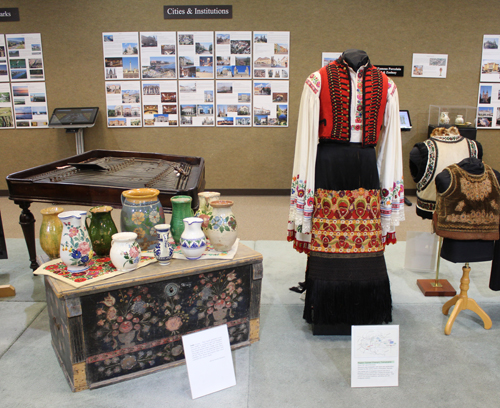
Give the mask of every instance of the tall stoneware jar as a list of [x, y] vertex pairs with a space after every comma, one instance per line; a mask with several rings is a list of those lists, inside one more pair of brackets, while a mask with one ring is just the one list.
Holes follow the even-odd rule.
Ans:
[[171, 198], [172, 208], [172, 216], [170, 224], [171, 226], [171, 233], [176, 245], [179, 245], [181, 236], [184, 230], [185, 226], [183, 220], [185, 218], [193, 216], [193, 212], [191, 206], [192, 201], [192, 197], [184, 195], [178, 195]]
[[209, 220], [208, 227], [206, 231], [209, 240], [214, 249], [220, 252], [229, 251], [232, 247], [237, 238], [237, 223], [234, 215], [232, 211], [233, 201], [227, 200], [215, 200], [210, 203], [213, 208], [213, 212]]
[[90, 209], [87, 215], [86, 221], [87, 227], [94, 251], [99, 256], [108, 256], [111, 248], [112, 236], [118, 232], [117, 228], [112, 218], [111, 211], [114, 209], [110, 206], [98, 206]]
[[93, 250], [86, 226], [85, 222], [87, 211], [65, 211], [58, 215], [63, 225], [60, 248], [60, 255], [61, 259], [67, 266], [68, 273], [78, 273], [86, 271], [90, 266], [89, 264], [93, 257]]
[[149, 250], [154, 248], [157, 240], [157, 234], [154, 226], [158, 224], [164, 224], [165, 220], [163, 208], [158, 198], [160, 191], [156, 189], [148, 188], [141, 188], [124, 191], [122, 195], [121, 232], [133, 232], [137, 234], [137, 241], [142, 250]]
[[217, 192], [213, 192], [207, 191], [198, 193], [199, 201], [199, 208], [195, 215], [195, 216], [203, 219], [202, 228], [203, 231], [206, 235], [206, 230], [208, 226], [209, 219], [212, 214], [213, 210], [210, 204], [211, 201], [219, 199], [221, 193]]
[[50, 259], [54, 259], [59, 258], [60, 246], [63, 225], [61, 221], [58, 217], [58, 214], [62, 213], [64, 209], [60, 207], [49, 207], [40, 211], [43, 216], [39, 236], [40, 244], [44, 252], [48, 255]]

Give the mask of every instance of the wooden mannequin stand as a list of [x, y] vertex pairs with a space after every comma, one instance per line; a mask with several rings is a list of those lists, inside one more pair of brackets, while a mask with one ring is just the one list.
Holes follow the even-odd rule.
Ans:
[[461, 292], [448, 301], [443, 306], [442, 311], [444, 315], [448, 315], [450, 309], [454, 304], [455, 306], [448, 320], [444, 330], [446, 335], [450, 334], [455, 320], [460, 312], [463, 310], [470, 310], [476, 313], [483, 320], [484, 328], [488, 330], [492, 327], [492, 322], [490, 318], [478, 304], [474, 299], [468, 297], [467, 291], [468, 292], [470, 280], [469, 275], [471, 269], [468, 262], [466, 262], [462, 269], [463, 269], [463, 275], [460, 282], [461, 282], [460, 287]]

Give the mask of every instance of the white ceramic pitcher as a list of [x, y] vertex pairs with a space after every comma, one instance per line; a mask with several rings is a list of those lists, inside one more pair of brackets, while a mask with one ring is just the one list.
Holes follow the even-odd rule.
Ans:
[[137, 268], [141, 257], [141, 248], [136, 240], [137, 234], [133, 232], [123, 232], [112, 235], [112, 244], [110, 254], [111, 262], [118, 271], [125, 271], [123, 272], [131, 271]]
[[92, 246], [85, 223], [87, 211], [66, 211], [57, 215], [63, 225], [60, 248], [60, 255], [61, 259], [67, 266], [68, 272], [73, 273], [80, 273], [89, 269], [89, 264], [93, 257], [93, 251]]

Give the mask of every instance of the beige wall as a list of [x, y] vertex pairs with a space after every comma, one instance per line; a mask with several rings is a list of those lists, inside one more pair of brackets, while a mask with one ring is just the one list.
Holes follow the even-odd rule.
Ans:
[[[101, 112], [95, 127], [85, 130], [85, 150], [100, 149], [133, 150], [205, 157], [207, 189], [288, 189], [291, 178], [298, 107], [303, 83], [308, 74], [320, 68], [322, 52], [356, 48], [366, 50], [375, 65], [405, 65], [405, 77], [394, 78], [399, 90], [401, 109], [410, 109], [414, 130], [402, 134], [403, 140], [406, 189], [416, 188], [408, 171], [408, 154], [414, 144], [426, 138], [429, 105], [476, 105], [483, 34], [499, 34], [500, 9], [497, 1], [409, 0], [288, 0], [270, 2], [266, 0], [197, 0], [192, 2], [159, 0], [5, 0], [1, 7], [19, 7], [21, 21], [0, 23], [0, 33], [41, 33], [44, 59], [49, 112], [58, 107], [99, 106]], [[107, 31], [199, 31], [204, 30], [291, 31], [289, 128], [279, 129], [264, 128], [234, 129], [224, 128], [110, 129], [106, 128], [103, 59], [101, 33]], [[7, 190], [5, 178], [8, 174], [76, 154], [74, 136], [56, 129], [30, 129], [26, 130], [0, 130], [0, 190]], [[229, 20], [163, 20], [163, 6], [168, 4], [233, 5], [233, 18]], [[412, 53], [449, 54], [448, 75], [446, 79], [411, 79]], [[479, 130], [478, 138], [485, 150], [484, 160], [500, 171], [498, 130]]]

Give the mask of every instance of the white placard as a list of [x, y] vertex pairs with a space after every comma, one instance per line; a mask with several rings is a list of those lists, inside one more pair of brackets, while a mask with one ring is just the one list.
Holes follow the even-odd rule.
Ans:
[[231, 80], [227, 81], [216, 81], [216, 99], [217, 103], [216, 116], [216, 126], [250, 127], [251, 123], [252, 81], [236, 81]]
[[500, 35], [484, 35], [483, 38], [482, 57], [481, 62], [481, 69], [480, 82], [500, 82], [500, 52], [499, 48], [500, 40]]
[[289, 81], [282, 81], [256, 80], [253, 84], [253, 126], [269, 126], [274, 127], [279, 126], [288, 127], [288, 107], [289, 85]]
[[105, 82], [106, 92], [107, 120], [107, 126], [120, 128], [131, 127], [142, 127], [141, 110], [141, 88], [140, 81], [129, 81], [127, 82]]
[[254, 31], [253, 36], [253, 58], [254, 78], [262, 78], [285, 79], [289, 79], [290, 47], [290, 32], [272, 32]]
[[334, 61], [338, 59], [342, 54], [342, 52], [323, 52], [322, 55], [322, 66], [325, 66]]
[[420, 54], [414, 53], [412, 63], [412, 77], [429, 78], [438, 78], [442, 79], [446, 78], [447, 73], [448, 55], [446, 54]]
[[0, 82], [8, 82], [9, 80], [9, 74], [7, 58], [7, 49], [5, 41], [5, 36], [2, 34], [0, 34]]
[[179, 80], [179, 100], [180, 126], [214, 126], [214, 81], [200, 80]]
[[26, 83], [11, 83], [12, 89], [12, 96], [16, 126], [16, 128], [44, 128], [48, 127], [48, 112], [46, 91], [45, 82], [28, 82]]
[[252, 59], [252, 32], [215, 32], [216, 42], [216, 77], [219, 79], [250, 79], [252, 71], [251, 63]]
[[103, 50], [104, 60], [105, 80], [127, 80], [140, 78], [139, 59], [139, 55], [138, 32], [109, 32], [103, 34]]
[[178, 32], [178, 49], [177, 47], [178, 56], [179, 78], [190, 79], [188, 78], [207, 79], [214, 79], [214, 55], [213, 32]]
[[143, 79], [177, 79], [176, 58], [176, 32], [140, 32], [141, 75]]
[[45, 79], [41, 39], [41, 34], [6, 34], [6, 41], [8, 54], [11, 82], [21, 81], [42, 81]]
[[393, 325], [384, 326], [380, 325], [368, 325], [366, 326], [352, 326], [351, 341], [351, 387], [373, 387], [398, 386], [399, 370], [399, 325]]
[[230, 387], [236, 385], [236, 381], [231, 351], [227, 325], [222, 325], [194, 333], [182, 336], [182, 340], [192, 396], [193, 399], [201, 397]]

